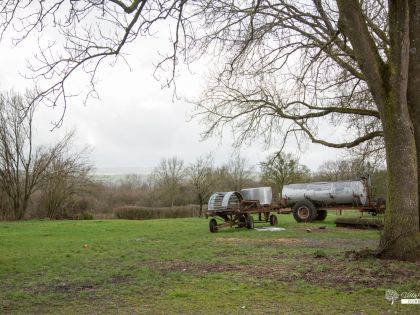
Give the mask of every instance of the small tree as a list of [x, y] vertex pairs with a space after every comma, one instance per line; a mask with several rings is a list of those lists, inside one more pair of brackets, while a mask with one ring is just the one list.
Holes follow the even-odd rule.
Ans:
[[238, 155], [237, 155], [228, 162], [227, 169], [228, 174], [227, 179], [229, 186], [232, 190], [238, 191], [244, 188], [247, 184], [251, 182], [252, 168], [248, 166], [246, 159], [242, 158]]
[[25, 98], [18, 94], [11, 92], [0, 95], [0, 184], [11, 208], [11, 212], [8, 217], [18, 220], [23, 218], [27, 209], [31, 195], [46, 179], [46, 171], [52, 162], [62, 155], [65, 150], [68, 146], [71, 136], [67, 135], [55, 145], [50, 147], [35, 146], [33, 143], [33, 119], [35, 110], [35, 106], [27, 106], [31, 101], [31, 97], [28, 92]]
[[173, 157], [168, 159], [162, 159], [158, 167], [153, 171], [154, 183], [162, 189], [164, 193], [168, 195], [171, 207], [173, 207], [176, 194], [179, 190], [184, 174], [184, 161], [176, 157]]
[[[64, 152], [60, 155], [54, 158], [48, 167], [47, 167], [45, 176], [46, 178], [45, 182], [42, 186], [42, 204], [45, 208], [47, 216], [50, 218], [55, 218], [63, 214], [65, 204], [74, 196], [86, 192], [91, 183], [90, 174], [92, 168], [85, 155], [87, 148], [75, 153]], [[72, 133], [68, 135], [70, 142], [72, 139], [74, 134]]]
[[189, 184], [194, 192], [196, 196], [200, 206], [199, 215], [202, 216], [203, 205], [205, 201], [208, 197], [211, 192], [211, 188], [213, 184], [213, 159], [210, 154], [203, 157], [199, 157], [196, 161], [187, 168], [187, 173], [189, 177]]
[[[277, 192], [281, 192], [283, 187], [285, 184], [301, 182], [309, 180], [310, 174], [310, 170], [304, 165], [299, 164], [299, 159], [290, 154], [279, 152], [267, 158], [265, 162], [260, 163], [262, 174], [262, 178], [263, 182], [267, 183], [272, 186], [274, 186], [274, 191]], [[274, 196], [278, 195], [275, 192]]]

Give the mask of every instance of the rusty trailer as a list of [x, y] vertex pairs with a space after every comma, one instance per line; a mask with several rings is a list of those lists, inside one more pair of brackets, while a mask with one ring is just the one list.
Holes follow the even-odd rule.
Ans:
[[[209, 224], [209, 230], [213, 233], [222, 228], [233, 227], [253, 229], [255, 222], [263, 222], [270, 223], [270, 225], [277, 225], [278, 221], [275, 212], [280, 211], [279, 207], [271, 204], [271, 187], [261, 187], [259, 188], [245, 189], [240, 192], [218, 192], [213, 194], [209, 199], [207, 215], [210, 219]], [[258, 198], [254, 200], [248, 200], [243, 197], [245, 196], [252, 196]], [[257, 214], [259, 218], [255, 221], [253, 214]], [[219, 224], [216, 218], [220, 218], [223, 222]]]

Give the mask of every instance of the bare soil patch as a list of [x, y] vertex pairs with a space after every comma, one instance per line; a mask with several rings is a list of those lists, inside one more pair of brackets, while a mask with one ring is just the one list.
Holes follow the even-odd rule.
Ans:
[[235, 238], [231, 237], [233, 238], [216, 238], [215, 241], [218, 242], [227, 243], [225, 242], [238, 243], [259, 244], [285, 244], [290, 245], [299, 244], [303, 243], [303, 240], [294, 238], [279, 238], [267, 240], [268, 239], [253, 239], [239, 238]]
[[55, 292], [64, 293], [70, 293], [84, 291], [90, 291], [95, 289], [94, 285], [92, 284], [74, 284], [66, 283], [62, 283], [55, 286], [54, 289]]
[[178, 260], [162, 261], [155, 261], [147, 263], [148, 267], [164, 275], [173, 272], [182, 272], [199, 275], [208, 273], [229, 272], [245, 273], [256, 278], [265, 278], [278, 281], [291, 282], [299, 280], [304, 280], [312, 284], [324, 287], [338, 287], [349, 290], [355, 287], [372, 288], [384, 287], [388, 284], [403, 284], [408, 281], [412, 281], [417, 278], [420, 283], [420, 275], [413, 270], [420, 270], [420, 263], [409, 263], [403, 266], [392, 261], [382, 260], [375, 261], [375, 266], [370, 266], [368, 261], [350, 261], [342, 256], [337, 257], [315, 258], [310, 254], [303, 254], [292, 260], [275, 259], [264, 265], [259, 264], [251, 265], [195, 262]]

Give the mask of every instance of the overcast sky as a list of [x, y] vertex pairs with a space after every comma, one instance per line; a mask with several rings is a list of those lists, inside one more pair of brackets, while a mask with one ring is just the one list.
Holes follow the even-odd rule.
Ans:
[[[186, 163], [192, 162], [201, 155], [213, 153], [217, 166], [226, 163], [233, 154], [232, 137], [227, 129], [223, 135], [223, 139], [215, 138], [200, 142], [200, 134], [204, 129], [197, 120], [187, 121], [193, 106], [185, 101], [173, 99], [173, 90], [160, 88], [162, 84], [153, 77], [155, 66], [159, 59], [158, 51], [168, 43], [165, 37], [154, 39], [140, 39], [128, 49], [131, 71], [122, 61], [113, 67], [103, 64], [99, 74], [100, 81], [96, 86], [101, 100], [90, 100], [86, 107], [79, 98], [70, 100], [62, 126], [52, 131], [53, 123], [57, 121], [62, 113], [61, 107], [53, 109], [42, 106], [38, 109], [36, 119], [37, 143], [53, 143], [68, 130], [77, 129], [77, 145], [82, 146], [88, 144], [92, 149], [90, 158], [99, 171], [103, 170], [129, 168], [150, 169], [157, 165], [161, 158], [176, 156], [184, 159]], [[20, 73], [26, 73], [26, 61], [37, 48], [32, 41], [28, 41], [16, 48], [6, 41], [0, 44], [0, 89], [5, 90], [12, 88], [21, 91], [32, 86], [33, 82], [21, 77]], [[291, 143], [286, 146], [286, 151], [300, 156], [301, 162], [315, 171], [323, 161], [335, 158], [343, 152], [313, 144], [307, 144], [303, 153], [299, 152], [295, 144]], [[177, 80], [179, 95], [191, 98], [197, 95], [204, 85], [204, 76], [207, 70], [206, 64], [196, 64], [192, 69], [192, 73], [182, 70]], [[268, 148], [257, 138], [254, 144], [241, 149], [241, 156], [247, 159], [252, 166], [262, 161], [271, 153], [279, 148], [274, 144]]]

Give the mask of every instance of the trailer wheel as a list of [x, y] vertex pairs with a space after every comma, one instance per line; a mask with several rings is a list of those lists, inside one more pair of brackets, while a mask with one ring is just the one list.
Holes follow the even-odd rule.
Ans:
[[238, 227], [241, 228], [246, 226], [247, 224], [247, 218], [246, 214], [244, 215], [240, 215], [238, 219]]
[[218, 231], [217, 223], [216, 219], [212, 218], [209, 222], [209, 226], [210, 232], [214, 233]]
[[248, 214], [246, 218], [246, 225], [247, 229], [254, 229], [254, 220], [252, 215], [250, 214]]
[[273, 226], [278, 224], [278, 220], [276, 215], [275, 214], [271, 214], [270, 217], [270, 225]]
[[317, 210], [317, 214], [315, 220], [321, 221], [325, 220], [325, 219], [327, 216], [327, 210]]
[[317, 210], [315, 206], [308, 200], [297, 202], [293, 208], [293, 215], [296, 221], [299, 222], [310, 222], [314, 221], [317, 215]]

